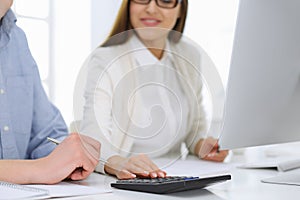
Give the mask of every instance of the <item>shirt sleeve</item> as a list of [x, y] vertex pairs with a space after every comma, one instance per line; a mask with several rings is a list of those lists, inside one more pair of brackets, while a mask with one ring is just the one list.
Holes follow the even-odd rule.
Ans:
[[193, 104], [194, 106], [193, 113], [192, 126], [185, 141], [190, 153], [195, 154], [194, 150], [196, 145], [201, 138], [204, 138], [207, 131], [207, 123], [206, 114], [204, 111], [202, 103], [203, 102], [202, 97], [202, 92], [201, 94], [202, 88], [201, 83], [198, 82], [196, 85], [198, 86], [196, 93], [196, 100]]
[[[222, 120], [225, 95], [223, 84], [220, 76], [214, 63], [203, 49], [197, 47], [197, 52], [199, 53], [200, 63], [200, 70], [202, 75], [201, 79], [195, 77], [193, 80], [193, 85], [195, 86], [196, 96], [197, 96], [194, 111], [198, 111], [193, 114], [193, 122], [191, 131], [187, 139], [188, 146], [191, 153], [194, 153], [195, 147], [198, 142], [201, 138], [205, 138], [209, 137], [218, 138], [221, 133], [221, 128], [220, 124]], [[204, 108], [204, 98], [206, 98], [206, 101], [210, 101], [212, 106], [211, 113], [211, 120], [208, 119], [208, 114]], [[205, 86], [207, 91], [208, 89], [209, 95], [204, 95], [203, 90]]]
[[68, 132], [67, 127], [58, 109], [49, 101], [47, 96], [42, 86], [37, 66], [34, 64], [33, 71], [33, 110], [32, 125], [31, 136], [28, 148], [28, 154], [30, 158], [34, 159], [46, 156], [55, 148], [55, 144], [52, 143], [47, 140], [47, 137], [51, 137], [61, 141], [66, 137]]
[[[101, 50], [96, 55], [92, 56], [86, 63], [84, 67], [86, 67], [87, 73], [86, 85], [84, 93], [85, 102], [84, 106], [83, 119], [80, 125], [80, 132], [93, 138], [97, 140], [101, 143], [101, 156], [105, 161], [109, 158], [114, 155], [118, 155], [118, 152], [113, 148], [112, 141], [112, 118], [111, 114], [112, 110], [112, 83], [109, 75], [105, 72], [106, 60], [101, 58], [103, 55]], [[103, 164], [99, 162], [99, 163], [95, 170], [101, 173], [105, 173]]]

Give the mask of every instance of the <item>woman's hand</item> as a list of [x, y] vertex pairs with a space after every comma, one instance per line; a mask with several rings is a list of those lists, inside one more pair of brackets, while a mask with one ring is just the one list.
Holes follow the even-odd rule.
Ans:
[[219, 162], [223, 162], [226, 157], [228, 154], [228, 150], [224, 150], [220, 151], [219, 150], [218, 140], [211, 137], [209, 137], [205, 139], [200, 139], [197, 144], [195, 148], [195, 152], [198, 157], [204, 160]]
[[113, 156], [108, 159], [108, 164], [106, 164], [104, 170], [105, 168], [106, 173], [114, 175], [119, 179], [129, 179], [137, 177], [137, 176], [142, 177], [148, 177], [153, 178], [162, 177], [162, 178], [166, 176], [166, 172], [163, 171], [158, 168], [146, 155], [142, 154], [134, 156], [127, 158], [126, 158], [119, 156]]

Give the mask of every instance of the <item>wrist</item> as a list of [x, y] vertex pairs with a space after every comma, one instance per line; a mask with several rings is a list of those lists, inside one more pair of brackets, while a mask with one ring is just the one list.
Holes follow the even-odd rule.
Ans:
[[194, 148], [194, 154], [200, 158], [201, 157], [200, 152], [202, 146], [203, 140], [204, 139], [200, 139], [196, 144]]
[[46, 172], [47, 167], [47, 163], [45, 158], [39, 158], [41, 159], [29, 160], [32, 162], [28, 163], [30, 165], [27, 165], [28, 167], [27, 173], [26, 174], [28, 175], [27, 180], [26, 182], [30, 184], [35, 184], [44, 183], [47, 181], [45, 180], [44, 179], [46, 174], [48, 174], [47, 170]]
[[[13, 182], [16, 182], [22, 184], [29, 184], [40, 183], [44, 183], [43, 178], [44, 175], [48, 173], [45, 172], [46, 167], [41, 165], [43, 164], [42, 158], [38, 159], [32, 160], [27, 160], [15, 163], [16, 169], [20, 168], [19, 169], [15, 175], [21, 178], [22, 179], [17, 179]], [[19, 166], [21, 167], [16, 167]], [[22, 168], [21, 166], [22, 164]]]
[[120, 163], [126, 159], [127, 158], [122, 157], [118, 155], [113, 155], [115, 156], [111, 156], [108, 160], [107, 159], [108, 163], [104, 165], [104, 169], [105, 173], [113, 175], [116, 175], [117, 172], [120, 167]]

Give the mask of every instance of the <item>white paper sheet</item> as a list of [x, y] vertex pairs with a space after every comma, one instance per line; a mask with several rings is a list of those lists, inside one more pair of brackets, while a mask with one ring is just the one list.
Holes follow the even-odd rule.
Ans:
[[202, 160], [195, 158], [197, 159], [191, 160], [183, 160], [179, 159], [175, 160], [165, 159], [156, 159], [155, 162], [159, 167], [166, 171], [168, 175], [175, 176], [197, 176], [202, 177], [200, 176], [214, 175], [218, 175], [222, 174], [227, 173], [234, 167], [236, 166], [236, 164], [222, 163], [207, 161]]
[[109, 192], [107, 189], [98, 187], [98, 188], [93, 187], [89, 186], [80, 185], [72, 183], [66, 182], [62, 182], [54, 185], [31, 185], [29, 186], [42, 189], [50, 191], [49, 192], [49, 196], [52, 197], [62, 197], [77, 196], [88, 195], [99, 194]]
[[0, 200], [19, 199], [35, 199], [45, 197], [48, 195], [48, 191], [44, 190], [40, 190], [35, 188], [23, 186], [24, 185], [13, 184], [15, 183], [0, 182]]

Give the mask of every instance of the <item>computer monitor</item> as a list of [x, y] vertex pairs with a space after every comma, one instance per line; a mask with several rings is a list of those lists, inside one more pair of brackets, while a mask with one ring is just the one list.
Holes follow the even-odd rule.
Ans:
[[244, 147], [255, 146], [296, 141], [300, 140], [300, 22], [300, 0], [240, 0], [238, 15], [228, 82], [227, 87], [223, 127], [219, 142], [222, 149], [232, 149]]

